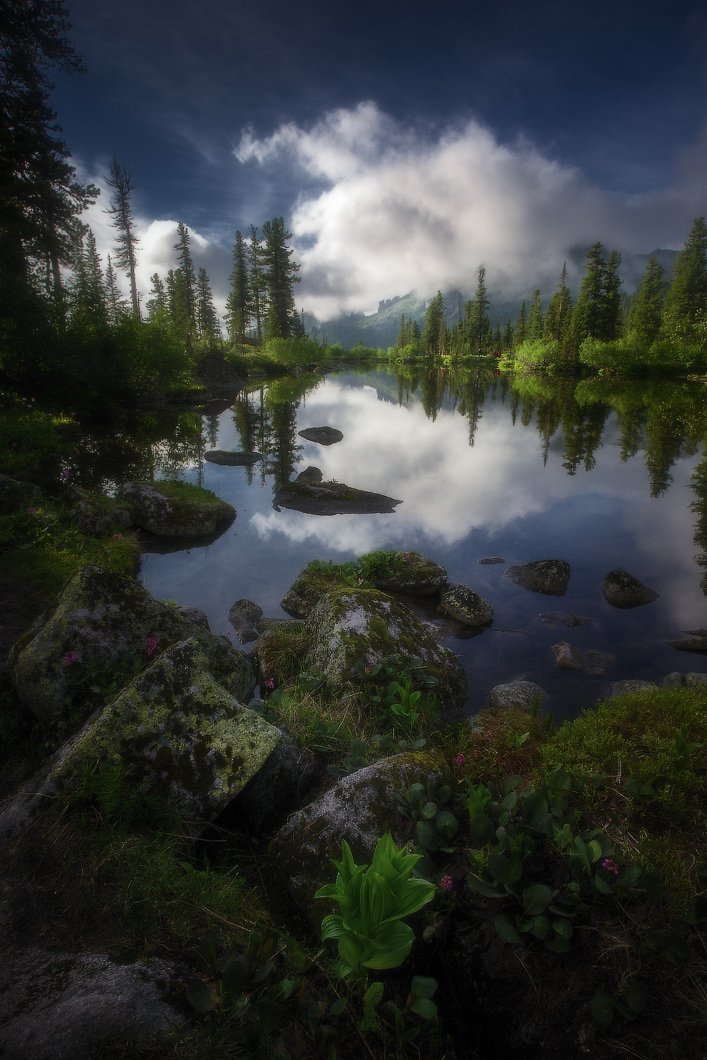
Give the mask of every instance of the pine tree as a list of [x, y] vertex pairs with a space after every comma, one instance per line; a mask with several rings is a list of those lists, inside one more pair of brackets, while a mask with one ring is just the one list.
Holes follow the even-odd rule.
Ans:
[[130, 199], [133, 188], [131, 177], [115, 158], [110, 167], [109, 175], [106, 182], [113, 190], [110, 206], [106, 212], [112, 217], [112, 224], [117, 233], [116, 242], [116, 263], [126, 274], [129, 280], [133, 315], [140, 320], [140, 309], [136, 281], [136, 247], [139, 241], [135, 231], [135, 223]]
[[619, 336], [622, 311], [622, 301], [620, 288], [622, 283], [618, 270], [621, 263], [621, 254], [617, 251], [612, 251], [609, 256], [604, 277], [604, 287], [600, 338], [609, 341], [615, 340]]
[[422, 335], [422, 346], [425, 353], [442, 356], [446, 353], [447, 337], [445, 318], [445, 304], [442, 294], [438, 291], [429, 304], [426, 310]]
[[537, 288], [533, 293], [533, 297], [530, 312], [527, 323], [527, 338], [532, 341], [543, 339], [543, 317], [540, 291]]
[[265, 321], [265, 338], [286, 338], [291, 335], [293, 318], [295, 314], [294, 295], [294, 284], [299, 279], [296, 274], [300, 266], [291, 260], [293, 250], [287, 246], [287, 240], [291, 238], [282, 217], [277, 217], [263, 223], [264, 245], [262, 251], [263, 275], [267, 293], [267, 307]]
[[484, 348], [488, 345], [490, 329], [490, 322], [488, 313], [489, 305], [485, 280], [485, 266], [480, 266], [478, 272], [477, 286], [474, 299], [465, 304], [465, 329], [469, 346], [472, 352], [482, 353]]
[[522, 301], [520, 308], [518, 317], [515, 324], [513, 332], [513, 344], [515, 348], [519, 346], [527, 339], [527, 317], [526, 302]]
[[688, 238], [675, 263], [672, 280], [665, 299], [663, 331], [668, 338], [675, 340], [706, 342], [707, 338], [707, 225], [703, 216], [698, 216], [693, 222]]
[[248, 271], [247, 248], [241, 232], [237, 230], [233, 250], [233, 267], [230, 279], [230, 292], [226, 303], [228, 335], [232, 342], [242, 345], [245, 341], [246, 333], [253, 316], [253, 297], [249, 280]]
[[169, 311], [167, 294], [164, 282], [156, 272], [150, 277], [151, 285], [150, 296], [147, 301], [148, 319], [153, 321], [158, 320], [166, 320], [169, 316]]
[[603, 243], [597, 242], [588, 251], [585, 260], [585, 274], [581, 285], [577, 302], [573, 314], [573, 343], [578, 347], [586, 337], [601, 338], [606, 266]]
[[127, 304], [120, 292], [115, 271], [112, 264], [111, 256], [107, 255], [107, 262], [105, 280], [105, 296], [108, 320], [113, 325], [117, 323], [121, 316], [125, 314], [127, 310]]
[[250, 236], [250, 241], [248, 249], [248, 260], [250, 289], [252, 300], [252, 312], [256, 330], [256, 339], [259, 345], [262, 341], [262, 332], [263, 318], [266, 296], [266, 288], [262, 265], [262, 250], [256, 226], [250, 226], [249, 232]]
[[74, 271], [73, 300], [76, 311], [85, 313], [93, 323], [105, 322], [107, 318], [107, 310], [105, 292], [105, 284], [101, 262], [97, 250], [95, 235], [88, 227], [78, 242]]
[[196, 324], [199, 337], [213, 343], [219, 336], [219, 322], [213, 300], [213, 296], [208, 276], [204, 268], [200, 268], [197, 275], [196, 286]]
[[666, 286], [664, 270], [655, 257], [649, 257], [644, 274], [631, 307], [628, 322], [628, 332], [632, 339], [643, 349], [648, 349], [658, 333], [662, 320]]
[[188, 227], [184, 223], [178, 222], [178, 239], [173, 248], [177, 253], [179, 265], [173, 274], [173, 319], [187, 341], [193, 337], [196, 331], [196, 276], [190, 249], [190, 239]]
[[545, 317], [544, 328], [544, 339], [553, 341], [563, 342], [567, 334], [570, 324], [572, 309], [570, 292], [567, 283], [567, 269], [565, 261], [562, 271], [558, 288], [550, 301]]

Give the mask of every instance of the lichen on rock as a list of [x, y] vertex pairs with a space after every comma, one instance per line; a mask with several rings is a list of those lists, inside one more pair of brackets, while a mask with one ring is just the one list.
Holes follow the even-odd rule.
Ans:
[[236, 515], [235, 508], [212, 492], [196, 485], [178, 480], [160, 480], [162, 481], [125, 483], [119, 490], [117, 496], [130, 504], [136, 525], [158, 536], [188, 538], [211, 535], [216, 529], [232, 522]]

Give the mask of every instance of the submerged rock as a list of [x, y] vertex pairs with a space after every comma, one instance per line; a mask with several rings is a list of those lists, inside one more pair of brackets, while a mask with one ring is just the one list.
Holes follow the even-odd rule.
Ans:
[[659, 594], [642, 583], [626, 571], [622, 569], [614, 569], [605, 576], [602, 587], [607, 602], [613, 606], [624, 609], [636, 607], [652, 602], [658, 598]]
[[414, 685], [416, 672], [422, 672], [435, 678], [438, 683], [436, 691], [441, 707], [453, 715], [462, 707], [465, 696], [465, 671], [458, 656], [438, 643], [431, 631], [402, 603], [375, 590], [338, 589], [325, 595], [311, 613], [307, 621], [309, 645], [305, 661], [308, 668], [323, 675], [333, 690], [347, 686], [367, 686], [366, 672], [385, 662], [394, 662], [401, 672], [410, 674]]
[[192, 484], [176, 480], [126, 483], [119, 490], [117, 495], [131, 505], [135, 524], [157, 536], [191, 538], [211, 535], [220, 527], [225, 528], [236, 516], [235, 509], [212, 492]]
[[326, 446], [339, 442], [343, 439], [343, 432], [330, 426], [322, 426], [303, 429], [298, 432], [299, 436]]
[[511, 566], [505, 571], [505, 575], [516, 584], [523, 588], [546, 595], [562, 596], [566, 593], [570, 579], [570, 565], [566, 561], [555, 559], [549, 559]]
[[204, 455], [204, 459], [215, 464], [226, 466], [251, 466], [262, 459], [262, 454], [255, 452], [246, 452], [215, 450], [209, 450]]
[[605, 654], [593, 649], [586, 652], [577, 647], [565, 641], [552, 645], [552, 651], [558, 668], [585, 673], [590, 676], [605, 676], [616, 659], [611, 655]]
[[494, 617], [494, 610], [491, 604], [484, 600], [479, 594], [469, 587], [464, 585], [457, 585], [450, 588], [441, 595], [440, 605], [442, 610], [458, 621], [466, 625], [477, 627], [490, 625]]
[[391, 514], [402, 501], [384, 495], [359, 489], [337, 482], [325, 482], [315, 483], [304, 481], [295, 481], [286, 484], [276, 492], [272, 505], [277, 510], [284, 508], [300, 511], [304, 513], [322, 515], [349, 514]]
[[59, 597], [54, 612], [39, 619], [17, 642], [10, 653], [9, 666], [12, 682], [22, 702], [46, 724], [68, 728], [81, 722], [91, 710], [95, 702], [88, 692], [90, 685], [106, 680], [118, 688], [133, 676], [137, 667], [146, 665], [153, 655], [193, 635], [208, 659], [208, 671], [224, 689], [239, 700], [247, 702], [255, 685], [255, 676], [251, 660], [244, 654], [233, 649], [224, 638], [217, 637], [182, 615], [178, 609], [158, 602], [136, 581], [95, 566], [85, 566], [69, 581]]
[[690, 636], [690, 637], [668, 641], [669, 646], [682, 651], [707, 654], [707, 636]]

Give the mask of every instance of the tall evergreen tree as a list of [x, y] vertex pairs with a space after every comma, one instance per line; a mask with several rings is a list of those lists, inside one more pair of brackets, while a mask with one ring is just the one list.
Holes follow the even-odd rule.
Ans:
[[205, 269], [200, 267], [197, 274], [196, 287], [196, 316], [197, 332], [200, 338], [213, 342], [219, 337], [219, 321], [213, 300], [213, 296], [209, 279]]
[[178, 222], [178, 239], [173, 248], [177, 253], [179, 265], [173, 276], [174, 319], [178, 327], [187, 339], [193, 337], [196, 331], [196, 273], [191, 255], [189, 229], [183, 222]]
[[645, 271], [631, 306], [628, 322], [628, 333], [637, 344], [644, 349], [648, 349], [658, 333], [662, 320], [666, 286], [664, 270], [655, 257], [651, 256], [648, 260]]
[[665, 299], [663, 330], [667, 337], [678, 340], [707, 342], [707, 225], [704, 217], [698, 216], [693, 222], [686, 242], [675, 263], [672, 280]]
[[150, 295], [147, 302], [148, 319], [152, 320], [165, 320], [169, 318], [169, 311], [167, 294], [164, 282], [156, 272], [150, 277], [151, 285]]
[[518, 317], [513, 330], [513, 344], [515, 348], [520, 345], [527, 339], [527, 313], [525, 299], [521, 304]]
[[426, 353], [440, 356], [446, 354], [447, 338], [447, 332], [445, 318], [445, 304], [442, 294], [438, 291], [429, 304], [426, 310], [422, 335], [422, 346]]
[[543, 317], [540, 291], [537, 288], [533, 293], [533, 297], [527, 324], [527, 338], [532, 341], [541, 339], [543, 335]]
[[484, 266], [480, 266], [478, 272], [477, 285], [474, 299], [466, 303], [465, 310], [465, 329], [469, 346], [471, 351], [481, 353], [488, 344], [490, 329], [490, 321], [488, 313], [489, 305], [485, 279], [486, 270]]
[[248, 253], [245, 241], [240, 231], [236, 231], [233, 252], [233, 266], [230, 279], [230, 292], [226, 303], [228, 335], [231, 341], [242, 345], [245, 341], [246, 333], [253, 316], [253, 297], [248, 272]]
[[293, 319], [295, 313], [294, 294], [294, 285], [299, 279], [296, 274], [301, 267], [290, 259], [294, 251], [286, 244], [291, 235], [286, 228], [283, 217], [277, 217], [263, 223], [264, 245], [262, 251], [263, 274], [267, 292], [267, 308], [265, 322], [265, 338], [286, 338], [291, 335]]
[[108, 320], [112, 324], [116, 324], [120, 318], [127, 310], [127, 304], [122, 296], [119, 288], [115, 271], [113, 267], [111, 256], [107, 255], [107, 261], [105, 279], [105, 296]]
[[73, 299], [75, 310], [88, 316], [94, 323], [105, 322], [107, 318], [105, 284], [102, 267], [96, 244], [95, 235], [88, 227], [78, 242], [74, 272]]
[[140, 320], [140, 308], [136, 280], [136, 248], [139, 241], [135, 231], [135, 223], [132, 209], [131, 196], [133, 189], [132, 178], [115, 158], [111, 164], [106, 182], [113, 191], [110, 205], [107, 211], [112, 218], [112, 224], [116, 231], [116, 250], [115, 257], [117, 265], [125, 272], [129, 280], [133, 315]]
[[249, 231], [250, 239], [248, 250], [248, 257], [249, 279], [252, 302], [252, 311], [256, 332], [256, 339], [259, 345], [262, 341], [263, 325], [263, 317], [266, 298], [266, 285], [263, 273], [262, 256], [262, 250], [257, 227], [251, 225]]
[[544, 339], [562, 342], [566, 337], [570, 322], [572, 309], [570, 289], [567, 284], [567, 269], [565, 261], [561, 274], [559, 285], [548, 306], [544, 323]]
[[608, 341], [614, 340], [619, 337], [622, 309], [621, 286], [622, 282], [618, 270], [621, 263], [621, 254], [617, 251], [612, 251], [609, 256], [605, 272], [601, 326], [601, 338]]
[[578, 347], [586, 337], [601, 338], [606, 268], [603, 243], [597, 242], [588, 251], [585, 260], [585, 272], [573, 314], [573, 334], [574, 344]]

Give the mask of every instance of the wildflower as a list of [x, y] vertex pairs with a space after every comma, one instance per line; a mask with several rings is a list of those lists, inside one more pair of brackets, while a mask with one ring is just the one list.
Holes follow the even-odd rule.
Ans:
[[79, 662], [81, 657], [79, 652], [75, 650], [68, 650], [64, 655], [62, 659], [63, 666], [69, 666], [77, 662]]
[[112, 539], [117, 541], [123, 539], [123, 534], [119, 533], [115, 533], [112, 535]]
[[268, 691], [273, 691], [275, 688], [275, 682], [274, 678], [267, 678], [264, 682], [264, 688]]
[[151, 636], [147, 638], [146, 655], [147, 653], [148, 658], [153, 655], [157, 647], [159, 640], [156, 636]]
[[606, 871], [614, 875], [619, 875], [619, 867], [617, 863], [612, 857], [607, 857], [602, 860], [601, 865]]
[[226, 631], [223, 635], [225, 637], [229, 640], [232, 640], [232, 634], [230, 631]]
[[65, 482], [69, 480], [71, 476], [71, 472], [69, 468], [64, 466], [60, 469], [59, 477], [60, 481]]
[[454, 882], [452, 876], [448, 874], [442, 875], [439, 885], [440, 889], [445, 892], [448, 893], [452, 891], [454, 886]]
[[455, 766], [460, 767], [464, 765], [466, 761], [465, 755], [461, 752], [456, 755], [454, 762]]

